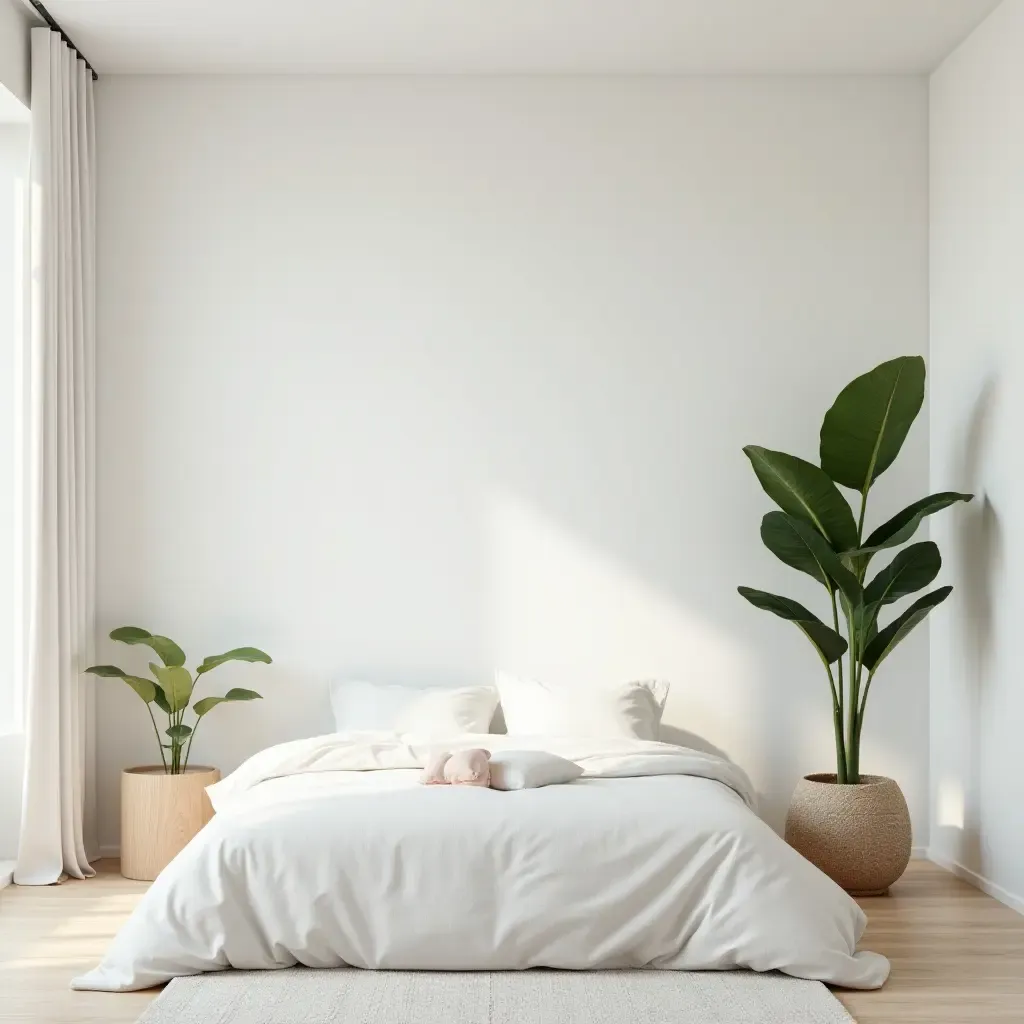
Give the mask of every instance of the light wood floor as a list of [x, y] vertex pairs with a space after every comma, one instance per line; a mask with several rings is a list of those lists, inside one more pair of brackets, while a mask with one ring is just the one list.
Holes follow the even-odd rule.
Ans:
[[[983, 1024], [991, 1021], [1024, 1023], [1024, 918], [933, 865], [915, 861], [890, 896], [863, 900], [871, 921], [863, 945], [888, 956], [892, 962], [892, 976], [882, 991], [837, 993], [860, 1023]], [[123, 994], [78, 993], [68, 990], [68, 979], [93, 965], [146, 887], [119, 877], [116, 862], [100, 862], [100, 876], [86, 882], [70, 881], [58, 887], [34, 888], [8, 887], [0, 892], [0, 1020], [52, 1024], [132, 1024], [155, 992]]]

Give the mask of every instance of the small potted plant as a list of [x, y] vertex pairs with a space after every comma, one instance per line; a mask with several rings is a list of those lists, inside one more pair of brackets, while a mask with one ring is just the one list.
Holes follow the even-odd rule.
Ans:
[[[766, 547], [784, 563], [815, 578], [826, 590], [831, 626], [791, 599], [740, 586], [739, 593], [753, 605], [794, 623], [810, 641], [823, 664], [831, 697], [836, 749], [836, 772], [808, 775], [798, 784], [786, 819], [786, 840], [849, 892], [865, 895], [883, 893], [905, 870], [911, 853], [911, 824], [904, 796], [894, 780], [861, 773], [860, 750], [867, 701], [875, 675], [894, 648], [953, 590], [948, 585], [929, 592], [883, 626], [879, 619], [888, 607], [929, 585], [939, 573], [942, 557], [933, 541], [920, 541], [903, 548], [868, 581], [868, 571], [874, 560], [910, 541], [924, 518], [973, 495], [954, 492], [935, 493], [915, 502], [864, 536], [868, 497], [874, 481], [894, 462], [924, 401], [925, 361], [917, 356], [886, 361], [846, 386], [826, 414], [820, 432], [820, 466], [785, 453], [752, 446], [744, 449], [765, 492], [780, 508], [763, 517], [760, 535]], [[859, 515], [855, 513], [837, 485], [852, 489], [859, 499]]]
[[[195, 718], [191, 726], [183, 721], [201, 676], [229, 661], [272, 663], [270, 656], [258, 649], [246, 646], [204, 659], [193, 675], [184, 666], [186, 655], [174, 641], [130, 625], [110, 632], [110, 639], [130, 645], [145, 645], [154, 651], [163, 664], [149, 663], [153, 678], [132, 675], [113, 665], [96, 665], [85, 670], [97, 676], [123, 679], [146, 704], [158, 745], [161, 764], [128, 768], [122, 772], [121, 799], [121, 872], [126, 878], [152, 880], [213, 815], [204, 789], [221, 778], [218, 768], [189, 765], [192, 742], [203, 717], [219, 704], [259, 699], [261, 695], [249, 689], [231, 688], [222, 696], [201, 697], [190, 706]], [[162, 737], [152, 709], [154, 705], [168, 718]]]

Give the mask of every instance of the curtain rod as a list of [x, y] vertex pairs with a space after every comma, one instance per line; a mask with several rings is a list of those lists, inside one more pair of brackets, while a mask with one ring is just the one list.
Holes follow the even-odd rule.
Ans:
[[82, 52], [54, 18], [40, 0], [28, 0], [32, 7], [44, 20], [50, 28], [58, 33], [69, 47], [75, 51], [80, 59], [83, 60], [94, 81], [100, 77]]

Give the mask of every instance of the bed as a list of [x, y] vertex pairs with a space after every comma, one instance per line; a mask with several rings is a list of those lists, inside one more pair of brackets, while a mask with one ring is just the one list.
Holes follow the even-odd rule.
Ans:
[[[752, 810], [753, 793], [746, 775], [729, 761], [670, 744], [629, 738], [592, 739], [466, 734], [428, 741], [395, 732], [334, 733], [265, 749], [209, 790], [217, 815], [157, 878], [96, 968], [72, 982], [75, 989], [125, 991], [156, 986], [175, 977], [231, 968], [341, 967], [438, 970], [603, 969], [611, 968], [776, 970], [853, 989], [882, 986], [890, 968], [884, 956], [855, 949], [866, 924], [865, 914], [847, 894], [782, 841]], [[420, 769], [438, 750], [477, 747], [500, 750], [546, 750], [580, 764], [585, 774], [575, 782], [513, 792], [419, 784]]]

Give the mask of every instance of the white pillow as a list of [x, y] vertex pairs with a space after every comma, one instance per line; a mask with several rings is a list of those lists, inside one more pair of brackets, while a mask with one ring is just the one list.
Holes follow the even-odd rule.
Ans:
[[378, 684], [362, 681], [337, 681], [331, 684], [331, 702], [337, 731], [380, 730], [415, 733], [422, 736], [451, 737], [466, 733], [487, 733], [498, 702], [498, 694], [494, 686], [470, 686], [455, 688], [417, 688], [391, 684]]
[[508, 734], [516, 735], [582, 736], [608, 738], [621, 737], [656, 740], [669, 688], [668, 682], [653, 680], [631, 682], [617, 687], [584, 687], [576, 685], [548, 684], [498, 671], [496, 681]]
[[545, 751], [503, 751], [490, 756], [490, 787], [497, 790], [519, 790], [569, 782], [583, 775], [583, 769], [575, 763]]

